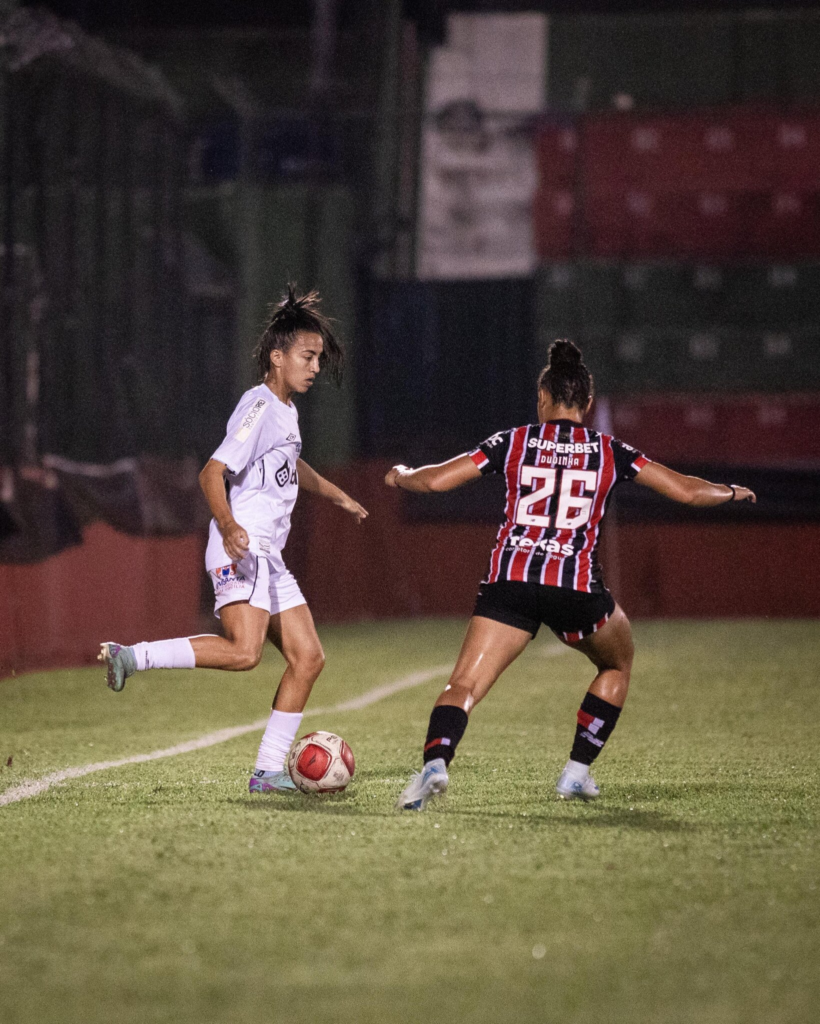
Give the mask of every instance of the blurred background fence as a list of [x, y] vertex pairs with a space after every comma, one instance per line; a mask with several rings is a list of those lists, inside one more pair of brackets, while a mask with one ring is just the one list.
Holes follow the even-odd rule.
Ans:
[[664, 463], [757, 488], [759, 506], [696, 517], [624, 488], [606, 532], [604, 558], [615, 594], [634, 615], [817, 615], [820, 521], [820, 10], [806, 3], [718, 11], [660, 2], [650, 15], [621, 4], [364, 0], [230, 4], [55, 2], [39, 6], [0, 2], [0, 566], [0, 670], [89, 661], [101, 639], [133, 640], [195, 632], [209, 605], [201, 564], [206, 513], [195, 474], [217, 445], [238, 394], [254, 382], [251, 352], [266, 310], [289, 279], [322, 290], [327, 310], [340, 321], [350, 363], [341, 392], [324, 381], [300, 407], [306, 458], [365, 502], [372, 517], [361, 531], [303, 496], [287, 555], [319, 619], [468, 613], [501, 507], [492, 483], [423, 502], [387, 491], [379, 483], [387, 465], [449, 457], [500, 428], [535, 418], [534, 381], [555, 336], [578, 341], [597, 380], [596, 422]]

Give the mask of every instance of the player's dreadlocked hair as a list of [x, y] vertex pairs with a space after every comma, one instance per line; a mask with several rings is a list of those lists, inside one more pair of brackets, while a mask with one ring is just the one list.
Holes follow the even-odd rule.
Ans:
[[564, 338], [556, 341], [550, 346], [548, 363], [539, 376], [538, 387], [549, 394], [555, 404], [584, 411], [593, 393], [593, 382], [592, 377], [582, 360], [581, 352], [574, 343]]
[[323, 351], [319, 359], [320, 367], [327, 368], [336, 384], [341, 384], [344, 353], [333, 332], [331, 319], [319, 311], [320, 296], [316, 289], [298, 297], [294, 284], [289, 284], [287, 293], [280, 302], [269, 307], [270, 317], [255, 352], [260, 383], [264, 381], [270, 369], [270, 353], [277, 348], [285, 352], [292, 347], [299, 332], [319, 333], [323, 340]]

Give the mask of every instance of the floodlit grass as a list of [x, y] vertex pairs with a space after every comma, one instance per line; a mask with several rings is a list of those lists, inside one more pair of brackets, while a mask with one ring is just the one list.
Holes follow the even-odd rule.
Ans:
[[[438, 680], [396, 695], [363, 711], [328, 714], [305, 724], [339, 731], [352, 745], [359, 765], [353, 786], [338, 797], [248, 797], [246, 783], [258, 740], [256, 733], [197, 753], [89, 775], [0, 810], [0, 1020], [5, 1024], [250, 1024], [455, 1022], [587, 1024], [809, 1024], [820, 1000], [818, 882], [818, 622], [642, 624], [636, 629], [637, 655], [631, 702], [595, 773], [603, 791], [596, 806], [555, 802], [552, 787], [570, 746], [577, 704], [591, 674], [584, 659], [571, 653], [548, 657], [550, 640], [540, 636], [476, 713], [453, 767], [450, 794], [424, 814], [397, 814], [391, 807], [418, 755]], [[120, 696], [106, 690], [99, 671], [56, 672], [0, 682], [0, 765], [0, 790], [55, 769], [148, 751], [264, 716], [278, 667], [273, 656], [252, 674], [158, 672], [131, 680]], [[454, 660], [463, 630], [461, 623], [419, 622], [322, 629], [329, 662], [311, 703], [326, 706], [411, 672]]]

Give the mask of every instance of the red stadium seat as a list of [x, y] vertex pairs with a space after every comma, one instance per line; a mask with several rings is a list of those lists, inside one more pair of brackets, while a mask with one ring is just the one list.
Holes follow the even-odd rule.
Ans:
[[546, 124], [539, 127], [536, 136], [536, 150], [539, 178], [539, 189], [546, 190], [574, 189], [576, 181], [579, 134], [578, 130], [572, 123], [566, 124]]
[[813, 395], [792, 394], [774, 397], [766, 395], [721, 399], [681, 396], [614, 399], [611, 405], [614, 431], [617, 435], [658, 461], [672, 463], [723, 463], [729, 465], [787, 465], [820, 458], [816, 426], [820, 412], [820, 399]]
[[634, 191], [622, 197], [590, 196], [585, 210], [586, 234], [590, 254], [602, 258], [650, 259], [661, 258], [690, 259], [729, 259], [742, 255], [745, 233], [746, 201], [742, 195], [727, 193], [655, 193]]
[[573, 253], [575, 206], [574, 192], [569, 188], [543, 190], [539, 191], [534, 199], [533, 208], [534, 229], [536, 249], [541, 260], [559, 260], [571, 257]]
[[773, 160], [772, 187], [778, 190], [804, 192], [820, 192], [820, 114], [782, 114], [772, 117], [768, 129], [767, 147], [772, 153]]
[[634, 187], [635, 174], [631, 167], [628, 133], [633, 119], [625, 115], [588, 118], [583, 124], [580, 142], [580, 166], [585, 194], [589, 197], [623, 195], [630, 187]]
[[676, 115], [634, 116], [621, 115], [591, 118], [584, 124], [582, 149], [585, 182], [589, 191], [596, 194], [631, 190], [661, 192], [712, 191], [743, 191], [764, 187], [771, 181], [774, 162], [774, 118], [771, 113], [754, 109], [733, 109]]
[[[820, 113], [784, 113], [771, 108], [749, 106], [662, 115], [611, 114], [586, 118], [577, 134], [575, 128], [548, 124], [539, 131], [538, 146], [541, 190], [534, 206], [539, 253], [543, 259], [563, 258], [574, 251], [600, 258], [643, 259], [804, 259], [820, 255]], [[581, 210], [572, 204], [570, 194], [577, 196]]]
[[748, 202], [749, 208], [742, 254], [755, 258], [778, 259], [804, 259], [820, 254], [820, 193], [809, 194], [787, 191], [773, 192], [749, 196]]

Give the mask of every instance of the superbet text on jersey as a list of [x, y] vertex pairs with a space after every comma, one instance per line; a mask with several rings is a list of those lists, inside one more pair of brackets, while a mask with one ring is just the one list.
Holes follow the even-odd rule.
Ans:
[[491, 583], [503, 580], [539, 583], [591, 593], [603, 591], [603, 579], [596, 552], [600, 526], [612, 490], [618, 482], [631, 480], [649, 460], [639, 452], [612, 437], [583, 427], [567, 419], [506, 430], [489, 438], [468, 454], [483, 474], [504, 473], [506, 481], [506, 509], [484, 582]]

